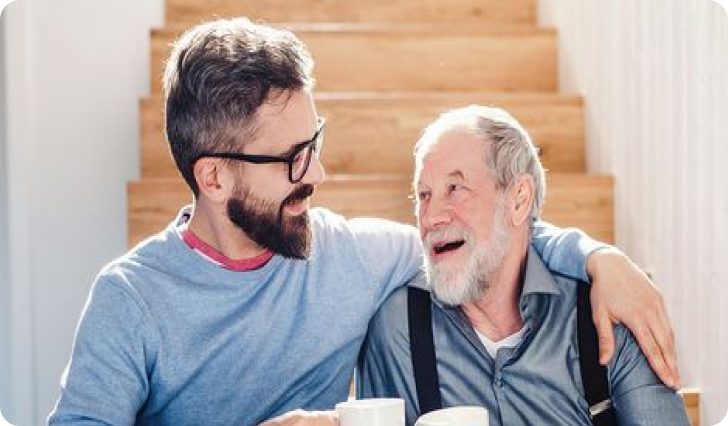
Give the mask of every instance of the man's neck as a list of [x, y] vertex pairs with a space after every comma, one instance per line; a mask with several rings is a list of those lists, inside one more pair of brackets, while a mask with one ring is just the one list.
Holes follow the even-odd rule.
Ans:
[[477, 301], [465, 303], [461, 308], [475, 329], [493, 341], [499, 341], [519, 331], [523, 326], [523, 321], [519, 308], [519, 302], [522, 291], [523, 279], [525, 275], [526, 258], [528, 245], [511, 240], [512, 245], [492, 283], [485, 296]]
[[195, 236], [203, 241], [224, 256], [230, 259], [248, 259], [253, 258], [265, 252], [265, 249], [260, 246], [248, 237], [243, 231], [233, 224], [223, 212], [214, 211], [204, 204], [196, 203], [194, 207], [190, 221], [188, 223], [188, 228]]

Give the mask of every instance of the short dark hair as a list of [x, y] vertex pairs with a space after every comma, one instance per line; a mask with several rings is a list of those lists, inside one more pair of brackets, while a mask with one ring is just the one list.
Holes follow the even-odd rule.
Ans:
[[254, 132], [256, 111], [266, 101], [272, 90], [281, 92], [307, 89], [313, 85], [313, 60], [305, 45], [291, 32], [253, 23], [245, 18], [216, 20], [196, 26], [186, 32], [175, 42], [164, 73], [163, 84], [166, 103], [165, 110], [166, 133], [171, 152], [178, 169], [196, 197], [200, 194], [192, 167], [201, 153], [234, 150]]

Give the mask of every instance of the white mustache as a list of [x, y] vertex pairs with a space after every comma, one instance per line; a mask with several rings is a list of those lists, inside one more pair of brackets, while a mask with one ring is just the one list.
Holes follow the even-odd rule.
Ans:
[[468, 244], [471, 237], [469, 232], [461, 228], [448, 227], [434, 230], [427, 233], [424, 238], [423, 245], [427, 253], [431, 252], [433, 249], [433, 244], [436, 242], [460, 240], [464, 240], [466, 245]]

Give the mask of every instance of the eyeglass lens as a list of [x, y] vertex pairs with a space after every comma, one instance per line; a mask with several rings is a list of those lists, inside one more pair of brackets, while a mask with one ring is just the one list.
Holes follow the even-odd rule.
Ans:
[[323, 129], [322, 129], [315, 140], [299, 153], [298, 154], [290, 165], [291, 179], [293, 183], [299, 182], [304, 176], [309, 168], [312, 157], [314, 154], [318, 156], [320, 155], [321, 148], [323, 141]]

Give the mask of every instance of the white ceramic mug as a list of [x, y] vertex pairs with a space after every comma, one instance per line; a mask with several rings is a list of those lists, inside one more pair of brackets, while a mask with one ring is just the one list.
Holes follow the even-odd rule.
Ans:
[[438, 410], [430, 412], [420, 417], [414, 426], [489, 426], [488, 412], [485, 408], [478, 406], [458, 406]]
[[405, 408], [403, 399], [395, 398], [371, 398], [369, 399], [351, 400], [337, 404], [335, 408], [339, 419], [340, 426], [405, 426]]

